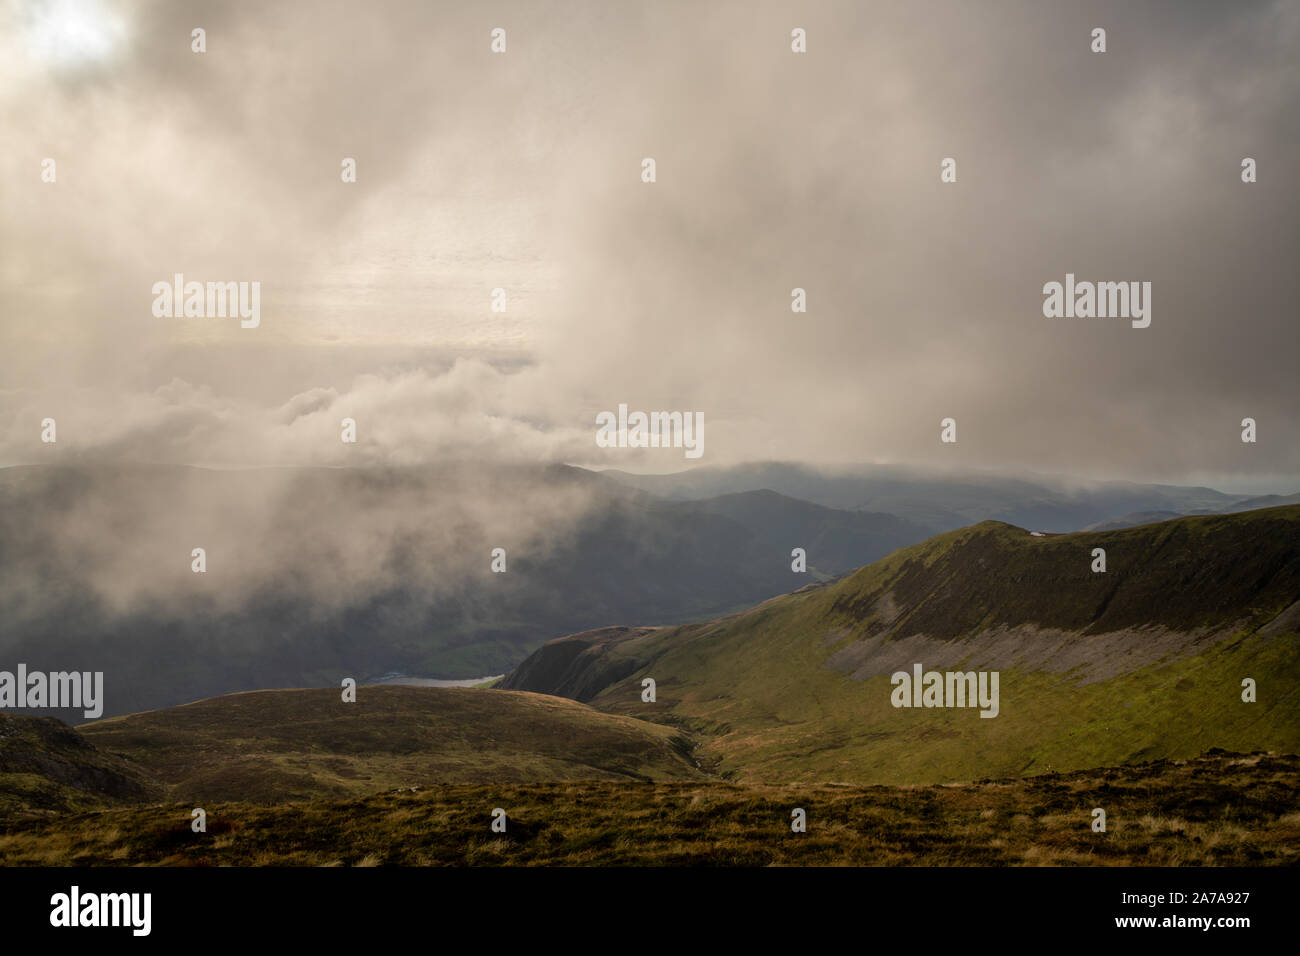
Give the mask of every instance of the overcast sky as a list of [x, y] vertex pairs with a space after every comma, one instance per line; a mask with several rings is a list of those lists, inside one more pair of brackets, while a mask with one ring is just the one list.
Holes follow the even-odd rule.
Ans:
[[[758, 459], [966, 466], [1215, 485], [1231, 490], [1300, 491], [1297, 357], [1300, 242], [1300, 5], [1293, 3], [902, 3], [366, 3], [0, 2], [0, 464], [109, 457], [225, 466], [516, 458], [657, 471]], [[596, 448], [595, 414], [618, 406], [703, 412], [705, 454]], [[261, 282], [261, 325], [245, 330], [236, 319], [154, 317], [152, 285], [179, 272], [189, 280]], [[1044, 317], [1042, 286], [1069, 273], [1081, 280], [1151, 282], [1151, 321]], [[358, 445], [338, 440], [343, 416], [358, 420]], [[940, 444], [940, 419], [957, 419], [958, 443]], [[58, 443], [39, 442], [43, 418], [57, 419]], [[791, 288], [807, 290], [808, 313], [791, 313]], [[1242, 418], [1258, 420], [1258, 443], [1240, 441]], [[342, 158], [356, 158], [358, 182], [340, 182]], [[1258, 161], [1258, 183], [1241, 182], [1242, 158]], [[939, 182], [943, 158], [956, 159], [957, 183]], [[207, 53], [191, 53], [192, 28], [206, 29]], [[642, 158], [657, 160], [657, 183], [641, 182]], [[1093, 27], [1106, 28], [1107, 52], [1091, 53]], [[807, 53], [790, 51], [794, 27], [807, 30]], [[494, 27], [506, 29], [506, 53], [490, 51]], [[506, 289], [507, 312], [490, 311], [495, 287]], [[56, 182], [41, 182], [44, 158], [56, 160]]]

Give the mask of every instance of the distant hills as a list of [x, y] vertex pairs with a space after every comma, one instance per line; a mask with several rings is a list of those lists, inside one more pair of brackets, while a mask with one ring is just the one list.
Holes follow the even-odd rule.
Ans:
[[937, 533], [987, 520], [996, 520], [1043, 532], [1068, 532], [1137, 512], [1165, 512], [1176, 514], [1238, 510], [1288, 503], [1288, 499], [1269, 501], [1222, 493], [1211, 488], [1110, 481], [1076, 481], [1050, 476], [1012, 477], [996, 473], [950, 472], [891, 465], [874, 465], [819, 469], [789, 463], [771, 462], [722, 467], [704, 467], [666, 475], [639, 475], [613, 470], [600, 473], [624, 484], [670, 498], [689, 500], [754, 489], [767, 489], [792, 497], [842, 510], [862, 510], [886, 513], [920, 524]]
[[[922, 783], [1029, 774], [1194, 755], [1211, 748], [1300, 751], [1300, 505], [1227, 515], [1193, 517], [1115, 531], [1039, 537], [1002, 522], [983, 522], [901, 550], [832, 584], [808, 588], [715, 621], [644, 631], [599, 631], [547, 643], [505, 678], [502, 687], [572, 695], [605, 711], [636, 716], [689, 730], [701, 740], [698, 757], [729, 778], [750, 782]], [[989, 720], [968, 709], [892, 707], [890, 675], [921, 663], [926, 670], [999, 671], [1000, 714]], [[656, 680], [657, 703], [641, 701], [641, 680]], [[1257, 682], [1257, 702], [1242, 702], [1243, 677]], [[1093, 548], [1106, 550], [1106, 572], [1091, 571]]]
[[1268, 495], [1248, 498], [1238, 501], [1220, 510], [1232, 513], [1243, 511], [1282, 506], [1292, 504], [1300, 504], [1300, 493], [1289, 495]]
[[1177, 512], [1165, 511], [1145, 511], [1124, 515], [1117, 518], [1089, 525], [1081, 530], [1090, 531], [1099, 531], [1114, 530], [1170, 520], [1186, 516]]
[[[1138, 511], [1109, 520], [1095, 523], [1082, 529], [1090, 531], [1114, 529], [1158, 522], [1191, 515], [1209, 513], [1201, 510], [1176, 512], [1175, 511]], [[1270, 495], [1241, 499], [1219, 509], [1219, 513], [1235, 513], [1300, 503], [1300, 494], [1283, 496], [1279, 495]]]
[[[0, 664], [24, 662], [39, 670], [104, 670], [107, 715], [118, 714], [242, 690], [291, 686], [335, 686], [346, 675], [362, 680], [392, 672], [449, 679], [501, 674], [542, 642], [559, 634], [631, 620], [675, 624], [748, 606], [792, 587], [791, 550], [803, 547], [813, 579], [835, 576], [928, 536], [927, 529], [891, 515], [838, 511], [761, 490], [696, 501], [667, 501], [577, 468], [450, 465], [418, 468], [210, 470], [167, 466], [21, 467], [0, 470]], [[192, 550], [205, 548], [206, 572], [192, 572]], [[506, 573], [491, 572], [494, 548], [505, 551]]]
[[[437, 466], [228, 470], [104, 463], [0, 468], [0, 666], [105, 672], [106, 715], [161, 707], [237, 691], [294, 686], [332, 687], [349, 675], [361, 681], [391, 673], [444, 678], [473, 678], [505, 672], [555, 636], [617, 625], [681, 625], [739, 611], [808, 583], [827, 581], [940, 533], [990, 518], [1049, 533], [1128, 524], [1127, 518], [1240, 508], [1251, 501], [1200, 488], [1115, 483], [1069, 486], [1058, 480], [933, 473], [884, 466], [825, 472], [793, 465], [765, 464], [644, 477], [561, 466], [447, 463]], [[807, 552], [807, 575], [790, 569], [795, 547]], [[490, 571], [495, 548], [504, 550], [507, 572]], [[193, 549], [204, 548], [206, 571], [193, 573]]]

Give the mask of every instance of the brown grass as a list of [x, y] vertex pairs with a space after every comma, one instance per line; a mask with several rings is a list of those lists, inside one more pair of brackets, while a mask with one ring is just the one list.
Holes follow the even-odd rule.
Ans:
[[[190, 832], [190, 805], [158, 805], [8, 822], [0, 826], [0, 861], [7, 865], [477, 865], [989, 865], [1188, 866], [1300, 864], [1300, 813], [1295, 809], [1300, 757], [1257, 754], [1250, 758], [1214, 752], [1196, 759], [1016, 780], [927, 787], [740, 786], [723, 783], [592, 782], [486, 786], [460, 785], [380, 794], [356, 799], [262, 806], [238, 802], [208, 806], [209, 833]], [[490, 833], [490, 811], [500, 805], [510, 814], [506, 835]], [[793, 834], [788, 823], [794, 806], [807, 810], [808, 834]], [[1101, 835], [1091, 830], [1092, 808], [1106, 809], [1108, 830]]]

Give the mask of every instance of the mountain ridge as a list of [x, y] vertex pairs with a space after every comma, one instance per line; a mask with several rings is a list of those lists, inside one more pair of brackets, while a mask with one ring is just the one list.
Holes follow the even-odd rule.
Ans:
[[[702, 735], [701, 753], [719, 761], [721, 771], [743, 781], [832, 779], [852, 783], [923, 783], [1189, 755], [1210, 748], [1300, 750], [1297, 692], [1300, 681], [1300, 506], [1206, 516], [1131, 529], [1041, 537], [1000, 522], [983, 522], [898, 551], [827, 586], [791, 593], [730, 617], [592, 643], [580, 657], [590, 673], [566, 676], [594, 707], [683, 727]], [[891, 707], [890, 675], [917, 663], [929, 669], [998, 670], [1002, 675], [1002, 714], [990, 721], [961, 710], [901, 710]], [[530, 676], [546, 672], [535, 659], [506, 676], [507, 686], [550, 692]], [[655, 678], [659, 700], [651, 706], [640, 699], [640, 680]], [[1260, 697], [1253, 705], [1240, 700], [1245, 676], [1258, 681]], [[1107, 572], [1092, 573], [1093, 549], [1107, 548]], [[542, 658], [558, 645], [552, 641], [533, 655]]]

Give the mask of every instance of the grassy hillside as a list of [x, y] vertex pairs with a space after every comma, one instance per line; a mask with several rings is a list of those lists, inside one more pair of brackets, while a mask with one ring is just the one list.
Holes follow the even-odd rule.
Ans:
[[109, 719], [81, 728], [85, 737], [100, 749], [128, 757], [166, 784], [168, 797], [195, 803], [244, 800], [262, 803], [364, 794], [394, 788], [468, 782], [562, 781], [596, 779], [692, 779], [700, 776], [687, 755], [688, 745], [667, 728], [598, 712], [574, 701], [537, 695], [463, 688], [368, 686], [359, 689], [356, 703], [344, 703], [336, 690], [292, 690], [251, 692], [210, 699], [175, 708]]
[[[803, 590], [718, 621], [627, 636], [586, 653], [587, 676], [569, 673], [570, 686], [581, 682], [593, 706], [685, 728], [701, 736], [699, 760], [731, 778], [747, 782], [928, 783], [1041, 773], [1196, 755], [1210, 748], [1300, 752], [1300, 509], [1295, 506], [1236, 515], [1195, 517], [1145, 527], [1039, 538], [1011, 526], [989, 521], [904, 549], [833, 584]], [[997, 670], [1000, 674], [1000, 714], [984, 720], [975, 709], [893, 708], [889, 675], [918, 663], [935, 670]], [[1258, 702], [1243, 703], [1241, 681], [1248, 676], [1258, 683]], [[1107, 573], [1089, 570], [1095, 546], [1107, 550]], [[656, 679], [658, 701], [641, 702], [641, 680]], [[533, 660], [508, 677], [546, 671]], [[545, 692], [541, 681], [515, 685]]]
[[[190, 803], [104, 811], [22, 824], [0, 823], [0, 863], [7, 865], [496, 865], [1294, 865], [1300, 861], [1300, 817], [1293, 798], [1300, 784], [1300, 760], [1293, 756], [1217, 754], [1191, 760], [1014, 780], [919, 788], [807, 786], [740, 787], [717, 782], [605, 782], [445, 787], [416, 793], [386, 793], [358, 799], [275, 806], [233, 803], [208, 806], [208, 833], [190, 832]], [[505, 834], [489, 832], [490, 811], [499, 806], [508, 813]], [[791, 810], [806, 810], [807, 833], [791, 832]], [[1107, 812], [1107, 833], [1092, 832], [1092, 808]]]

